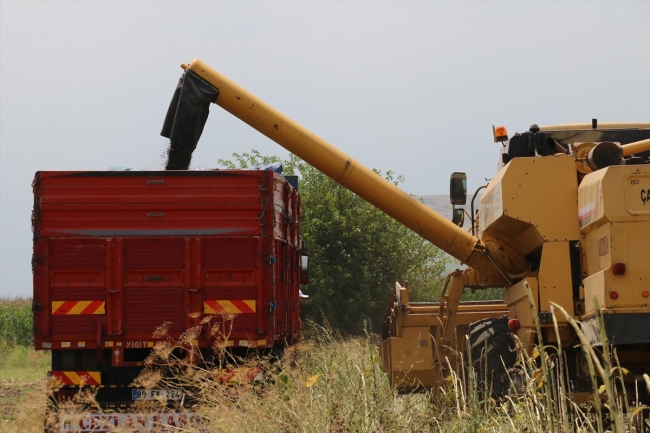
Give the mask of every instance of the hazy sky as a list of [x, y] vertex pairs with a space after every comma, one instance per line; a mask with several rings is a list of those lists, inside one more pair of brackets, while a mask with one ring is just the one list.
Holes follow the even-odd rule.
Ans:
[[[467, 171], [470, 191], [494, 175], [499, 147], [492, 142], [491, 123], [504, 124], [510, 133], [527, 130], [531, 123], [544, 124], [599, 121], [650, 121], [650, 2], [361, 2], [15, 2], [0, 2], [0, 199], [0, 297], [32, 294], [30, 214], [33, 202], [30, 184], [37, 170], [104, 170], [112, 166], [162, 169], [166, 140], [158, 135], [183, 63], [198, 57], [364, 164], [384, 171], [390, 169], [406, 178], [402, 188], [414, 194], [445, 194], [451, 171]], [[286, 151], [214, 105], [192, 165], [215, 167], [217, 159], [253, 149], [286, 157]]]

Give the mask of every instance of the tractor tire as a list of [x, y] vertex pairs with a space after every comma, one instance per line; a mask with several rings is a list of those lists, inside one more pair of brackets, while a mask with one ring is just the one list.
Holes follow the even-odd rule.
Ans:
[[490, 397], [498, 399], [508, 396], [511, 385], [511, 381], [508, 372], [514, 365], [516, 361], [515, 345], [511, 333], [508, 328], [508, 316], [503, 316], [496, 319], [488, 318], [470, 324], [468, 328], [468, 336], [470, 348], [471, 362], [474, 371], [479, 392], [484, 398]]

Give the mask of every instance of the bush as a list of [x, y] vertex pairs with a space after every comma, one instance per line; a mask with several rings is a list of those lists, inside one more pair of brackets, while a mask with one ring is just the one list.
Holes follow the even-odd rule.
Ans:
[[[288, 160], [280, 161], [279, 157], [262, 155], [254, 149], [249, 153], [233, 154], [234, 161], [220, 159], [219, 163], [228, 168], [244, 168], [257, 167], [281, 161], [286, 174], [299, 176], [302, 208], [301, 219], [301, 232], [310, 254], [310, 284], [302, 289], [311, 298], [300, 307], [305, 318], [353, 335], [363, 335], [364, 324], [377, 331], [380, 327], [396, 281], [409, 281], [413, 286], [414, 300], [430, 300], [430, 294], [439, 293], [447, 260], [441, 250], [344, 187], [293, 155]], [[397, 186], [403, 179], [389, 171], [384, 174], [375, 172]]]
[[4, 298], [0, 300], [0, 344], [11, 347], [16, 346], [29, 346], [33, 345], [33, 317], [31, 309], [31, 299], [25, 298]]

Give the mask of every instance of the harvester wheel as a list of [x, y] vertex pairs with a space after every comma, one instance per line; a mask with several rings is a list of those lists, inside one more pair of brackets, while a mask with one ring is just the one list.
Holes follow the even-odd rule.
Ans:
[[500, 398], [508, 395], [511, 383], [507, 369], [512, 368], [516, 361], [515, 344], [508, 327], [508, 316], [503, 316], [496, 319], [490, 318], [471, 323], [468, 328], [468, 334], [472, 367], [476, 376], [476, 381], [480, 393], [496, 398]]

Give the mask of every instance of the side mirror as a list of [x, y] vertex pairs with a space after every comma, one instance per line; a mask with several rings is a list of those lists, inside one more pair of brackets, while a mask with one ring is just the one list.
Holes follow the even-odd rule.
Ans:
[[309, 256], [308, 252], [303, 250], [300, 256], [300, 285], [307, 285], [309, 281], [309, 275], [308, 268]]
[[464, 209], [453, 209], [452, 220], [453, 223], [458, 226], [462, 228], [464, 224], [464, 215], [465, 217]]
[[454, 205], [466, 205], [467, 177], [465, 173], [458, 172], [454, 172], [451, 176], [450, 181], [450, 203]]

